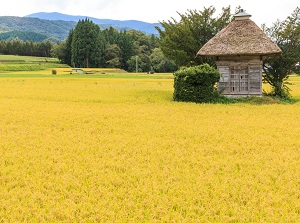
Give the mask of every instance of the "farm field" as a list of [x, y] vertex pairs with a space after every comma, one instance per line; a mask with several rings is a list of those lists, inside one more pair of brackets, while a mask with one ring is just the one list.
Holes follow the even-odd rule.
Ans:
[[122, 77], [120, 73], [110, 77], [104, 75], [86, 76], [63, 74], [52, 75], [44, 73], [28, 75], [19, 73], [0, 76], [0, 194], [0, 222], [204, 222], [300, 222], [300, 76], [291, 76], [292, 95], [297, 101], [292, 104], [267, 104], [259, 105], [243, 103], [229, 104], [201, 104], [176, 102], [172, 101], [173, 87], [173, 80], [170, 75], [160, 76], [130, 76]]
[[0, 55], [0, 74], [9, 72], [14, 71], [33, 71], [46, 70], [50, 68], [55, 68], [60, 66], [65, 67], [65, 65], [59, 64], [59, 63], [58, 59], [54, 58], [38, 57], [26, 56], [6, 55]]

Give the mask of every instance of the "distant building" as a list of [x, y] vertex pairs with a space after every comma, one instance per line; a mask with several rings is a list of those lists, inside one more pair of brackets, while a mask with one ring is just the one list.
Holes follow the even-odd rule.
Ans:
[[218, 89], [225, 95], [229, 97], [258, 96], [262, 96], [262, 63], [263, 57], [281, 54], [281, 50], [257, 25], [249, 18], [252, 16], [241, 9], [239, 13], [234, 16], [234, 20], [212, 38], [198, 51], [197, 56], [216, 57], [217, 61], [217, 67], [222, 75], [218, 84]]

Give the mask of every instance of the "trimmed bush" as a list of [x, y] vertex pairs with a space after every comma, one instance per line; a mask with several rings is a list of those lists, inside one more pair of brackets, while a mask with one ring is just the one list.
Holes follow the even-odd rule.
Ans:
[[217, 100], [219, 96], [219, 93], [216, 88], [216, 84], [219, 80], [221, 74], [213, 67], [212, 67], [207, 64], [202, 64], [202, 65], [180, 69], [174, 73], [174, 90], [173, 99], [176, 101], [181, 101], [201, 103], [213, 102]]

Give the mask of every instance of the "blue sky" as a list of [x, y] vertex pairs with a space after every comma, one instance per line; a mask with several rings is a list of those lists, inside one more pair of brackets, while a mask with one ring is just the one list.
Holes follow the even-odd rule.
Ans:
[[23, 16], [37, 12], [57, 12], [74, 15], [80, 15], [106, 19], [129, 20], [139, 20], [153, 23], [173, 18], [178, 19], [179, 17], [177, 12], [184, 14], [190, 9], [202, 10], [204, 7], [208, 7], [212, 5], [217, 9], [217, 15], [221, 12], [222, 7], [231, 6], [233, 12], [236, 7], [240, 5], [248, 13], [252, 15], [252, 20], [260, 26], [263, 23], [270, 25], [278, 19], [283, 20], [292, 13], [297, 6], [300, 7], [300, 3], [299, 0], [274, 0], [270, 1], [258, 0], [228, 0], [224, 1], [216, 0], [151, 0], [147, 1], [139, 0], [58, 0], [0, 0], [1, 5], [0, 12], [0, 16]]

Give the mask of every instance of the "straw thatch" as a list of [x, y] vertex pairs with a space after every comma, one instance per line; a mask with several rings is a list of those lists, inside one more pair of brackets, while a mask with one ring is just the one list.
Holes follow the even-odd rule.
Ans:
[[250, 19], [246, 19], [244, 20], [234, 20], [227, 26], [219, 32], [216, 36], [211, 39], [198, 51], [197, 56], [221, 56], [244, 55], [259, 55], [263, 56], [265, 55], [280, 54], [281, 52], [280, 48]]

